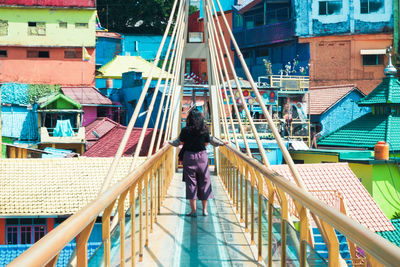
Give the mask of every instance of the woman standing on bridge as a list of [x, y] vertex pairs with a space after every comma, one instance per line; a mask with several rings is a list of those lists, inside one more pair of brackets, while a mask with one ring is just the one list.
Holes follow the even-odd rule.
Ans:
[[184, 153], [183, 154], [183, 177], [186, 184], [186, 198], [190, 200], [191, 211], [188, 216], [197, 217], [196, 199], [202, 200], [203, 212], [204, 217], [208, 215], [207, 208], [207, 200], [213, 198], [208, 162], [206, 147], [209, 142], [215, 146], [222, 145], [225, 144], [211, 137], [200, 111], [193, 109], [189, 114], [186, 121], [186, 127], [183, 128], [178, 139], [169, 143], [175, 146], [179, 144], [178, 140], [183, 144]]

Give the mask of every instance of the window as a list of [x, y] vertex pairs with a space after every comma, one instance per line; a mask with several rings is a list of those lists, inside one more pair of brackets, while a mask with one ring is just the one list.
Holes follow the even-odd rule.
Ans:
[[7, 57], [8, 55], [7, 54], [7, 50], [0, 50], [0, 57]]
[[26, 218], [22, 219], [6, 219], [6, 244], [31, 244], [36, 242], [46, 234], [46, 219], [42, 218], [30, 219], [32, 218]]
[[74, 49], [68, 49], [64, 51], [64, 58], [71, 58], [69, 59], [76, 58], [81, 59], [82, 57], [82, 50]]
[[45, 22], [28, 22], [28, 35], [35, 35], [42, 36], [46, 35], [46, 26]]
[[28, 50], [27, 53], [27, 57], [30, 58], [48, 58], [50, 57], [49, 52], [50, 51], [46, 51]]
[[18, 227], [16, 226], [8, 226], [7, 228], [6, 226], [7, 238], [7, 244], [18, 244]]
[[67, 29], [68, 24], [66, 23], [68, 22], [59, 22], [59, 28], [63, 29]]
[[383, 10], [384, 4], [384, 0], [360, 0], [360, 13], [362, 14], [379, 13], [383, 13], [384, 9]]
[[337, 15], [341, 14], [342, 6], [342, 1], [338, 1], [336, 0], [334, 1], [320, 1], [319, 4], [319, 15]]
[[7, 36], [8, 34], [8, 21], [4, 20], [0, 20], [0, 36]]
[[240, 27], [243, 27], [243, 17], [239, 14], [235, 13], [234, 19], [235, 17], [234, 26], [238, 28]]
[[384, 55], [362, 55], [363, 65], [366, 66], [371, 66], [382, 65], [384, 62]]
[[88, 23], [75, 23], [75, 28], [84, 29], [84, 28], [88, 28]]

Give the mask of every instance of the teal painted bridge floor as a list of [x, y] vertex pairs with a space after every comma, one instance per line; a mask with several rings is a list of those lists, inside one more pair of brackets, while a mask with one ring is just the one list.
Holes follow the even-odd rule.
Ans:
[[[219, 177], [212, 175], [212, 183], [214, 195], [214, 199], [209, 202], [208, 208], [209, 216], [202, 216], [201, 202], [198, 200], [198, 216], [194, 218], [184, 215], [190, 212], [189, 202], [185, 198], [185, 185], [182, 181], [182, 173], [177, 173], [172, 182], [157, 222], [154, 226], [154, 230], [149, 236], [149, 246], [144, 248], [143, 262], [136, 262], [136, 266], [231, 266], [261, 266], [256, 261], [254, 249], [250, 245], [234, 212]], [[126, 266], [130, 266], [130, 259], [131, 251], [129, 234], [126, 240]], [[120, 266], [119, 251], [114, 251], [112, 259], [112, 266]], [[137, 252], [135, 260], [139, 258]]]

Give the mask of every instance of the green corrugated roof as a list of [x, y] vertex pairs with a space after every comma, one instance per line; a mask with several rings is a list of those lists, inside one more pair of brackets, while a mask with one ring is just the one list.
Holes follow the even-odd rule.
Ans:
[[76, 109], [80, 109], [82, 108], [81, 104], [80, 104], [72, 99], [73, 98], [68, 97], [61, 93], [52, 93], [48, 95], [41, 98], [37, 100], [37, 104], [38, 103], [40, 108], [43, 108], [48, 106], [51, 104], [56, 103], [54, 108], [60, 109], [67, 108], [65, 109], [71, 108], [67, 106], [71, 106]]
[[375, 232], [380, 235], [392, 243], [400, 247], [400, 219], [393, 219], [391, 221], [394, 226], [396, 230], [395, 231], [391, 231]]
[[391, 151], [400, 151], [400, 115], [374, 115], [369, 113], [351, 122], [326, 136], [323, 137], [318, 140], [319, 145], [354, 147], [360, 147], [373, 149], [375, 144], [379, 141], [386, 141], [389, 145]]
[[380, 104], [393, 103], [400, 104], [400, 82], [396, 77], [389, 76], [382, 79], [384, 80], [369, 94], [356, 103], [361, 106], [370, 106], [376, 104]]

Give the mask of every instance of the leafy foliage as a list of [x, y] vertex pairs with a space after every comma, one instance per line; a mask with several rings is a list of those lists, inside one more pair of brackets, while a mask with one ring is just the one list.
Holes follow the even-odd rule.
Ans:
[[54, 85], [34, 84], [30, 84], [28, 88], [28, 92], [29, 100], [30, 103], [34, 103], [40, 98], [44, 96], [48, 95], [52, 93], [55, 93], [60, 91], [61, 87], [60, 85]]
[[173, 3], [173, 0], [97, 0], [97, 6], [98, 14], [103, 27], [107, 27], [109, 31], [117, 32], [125, 34], [129, 33], [152, 34], [162, 34], [166, 28], [172, 7]]

